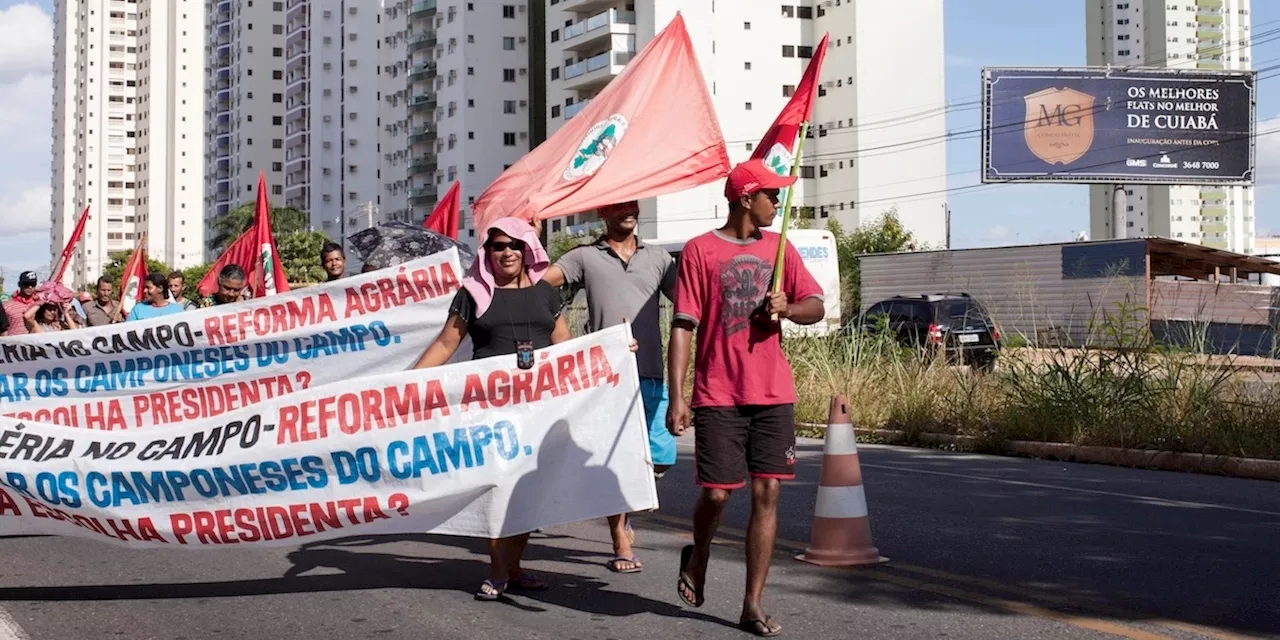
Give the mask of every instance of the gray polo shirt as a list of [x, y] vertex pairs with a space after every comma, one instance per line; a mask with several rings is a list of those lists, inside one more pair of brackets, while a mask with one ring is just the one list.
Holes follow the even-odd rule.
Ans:
[[659, 246], [646, 245], [637, 238], [637, 249], [629, 262], [625, 262], [613, 251], [603, 237], [594, 243], [576, 248], [567, 253], [556, 263], [563, 273], [567, 285], [585, 285], [591, 331], [597, 331], [623, 322], [624, 317], [631, 322], [633, 334], [638, 343], [637, 361], [639, 376], [660, 379], [664, 377], [662, 342], [659, 319], [659, 293], [670, 299], [674, 297], [677, 275], [674, 258]]

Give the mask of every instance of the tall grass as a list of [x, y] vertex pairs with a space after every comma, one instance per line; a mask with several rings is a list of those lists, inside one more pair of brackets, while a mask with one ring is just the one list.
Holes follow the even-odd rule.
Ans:
[[1197, 354], [1161, 349], [1140, 320], [1141, 309], [1121, 307], [1097, 317], [1089, 328], [1091, 348], [1005, 349], [995, 373], [983, 374], [899, 346], [884, 333], [786, 340], [785, 346], [793, 368], [800, 398], [796, 413], [803, 422], [824, 423], [831, 394], [848, 396], [853, 423], [863, 427], [902, 430], [911, 438], [923, 432], [975, 436], [980, 444], [1013, 439], [1280, 459], [1280, 393], [1269, 379], [1233, 362], [1209, 363]]

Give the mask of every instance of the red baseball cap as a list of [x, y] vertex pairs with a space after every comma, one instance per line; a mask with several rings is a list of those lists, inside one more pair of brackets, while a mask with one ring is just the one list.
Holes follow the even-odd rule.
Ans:
[[726, 180], [725, 193], [727, 199], [733, 201], [761, 190], [770, 189], [781, 189], [793, 185], [798, 179], [794, 176], [787, 176], [779, 175], [767, 167], [762, 159], [754, 158], [736, 165], [730, 172]]

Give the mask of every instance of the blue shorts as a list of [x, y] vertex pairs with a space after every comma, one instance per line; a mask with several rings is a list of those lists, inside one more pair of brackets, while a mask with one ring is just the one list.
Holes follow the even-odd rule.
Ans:
[[656, 465], [674, 465], [677, 458], [677, 447], [675, 438], [666, 427], [666, 417], [668, 406], [667, 386], [663, 379], [640, 377], [640, 389], [645, 411], [645, 419], [648, 430], [652, 462]]

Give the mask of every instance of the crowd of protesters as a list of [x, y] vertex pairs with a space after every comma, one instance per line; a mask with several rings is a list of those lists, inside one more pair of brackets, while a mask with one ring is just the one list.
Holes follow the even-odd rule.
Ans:
[[[759, 160], [748, 160], [729, 172], [725, 193], [731, 209], [724, 226], [688, 241], [678, 262], [661, 248], [643, 243], [636, 233], [638, 208], [633, 203], [600, 209], [605, 231], [596, 242], [573, 249], [552, 265], [539, 239], [540, 230], [520, 219], [502, 218], [484, 231], [482, 251], [453, 300], [443, 331], [422, 354], [415, 368], [437, 367], [449, 361], [465, 337], [472, 340], [473, 358], [514, 357], [519, 368], [533, 368], [537, 351], [570, 338], [558, 288], [567, 285], [585, 287], [590, 332], [630, 321], [655, 476], [659, 477], [676, 462], [676, 438], [694, 427], [696, 480], [702, 490], [693, 515], [693, 543], [681, 551], [677, 596], [691, 607], [703, 606], [712, 543], [731, 492], [749, 487], [752, 512], [747, 538], [747, 581], [739, 627], [757, 636], [777, 636], [782, 627], [762, 610], [762, 595], [773, 552], [780, 482], [795, 477], [794, 381], [781, 347], [781, 319], [811, 325], [823, 317], [822, 290], [789, 244], [777, 292], [770, 289], [780, 237], [766, 230], [776, 216], [779, 192], [796, 179], [777, 175]], [[183, 298], [183, 274], [148, 274], [143, 284], [143, 299], [124, 315], [109, 277], [99, 279], [91, 297], [87, 291], [71, 304], [41, 300], [35, 272], [24, 272], [0, 319], [5, 335], [64, 330], [152, 318], [248, 299], [248, 277], [241, 267], [229, 264], [218, 273], [216, 292], [196, 303]], [[490, 541], [490, 570], [474, 597], [496, 601], [509, 592], [544, 590], [550, 586], [521, 565], [529, 534]], [[644, 566], [634, 550], [635, 534], [625, 513], [608, 517], [614, 555], [604, 566], [620, 575], [641, 572]], [[329, 282], [344, 277], [347, 259], [340, 244], [327, 243], [318, 256]], [[665, 367], [658, 307], [663, 295], [675, 304]], [[692, 398], [686, 401], [685, 379], [696, 333]]]

